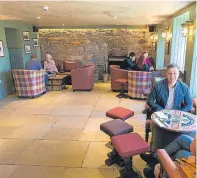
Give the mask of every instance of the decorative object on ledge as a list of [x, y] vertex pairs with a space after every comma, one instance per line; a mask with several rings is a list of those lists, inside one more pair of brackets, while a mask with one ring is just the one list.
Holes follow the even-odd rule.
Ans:
[[72, 42], [70, 43], [72, 44], [81, 44], [80, 41], [74, 41]]
[[161, 35], [163, 39], [164, 38], [166, 41], [170, 41], [171, 37], [172, 39], [172, 33], [168, 30], [170, 29], [165, 29], [162, 33]]
[[151, 34], [151, 39], [154, 43], [155, 42], [158, 40], [158, 35], [154, 32], [152, 33]]
[[170, 51], [170, 41], [166, 41], [165, 44], [165, 54], [168, 55], [169, 55]]
[[0, 43], [0, 57], [4, 57], [3, 42], [1, 40]]
[[24, 31], [22, 32], [23, 36], [23, 40], [25, 41], [29, 41], [30, 39], [29, 31]]
[[31, 49], [30, 45], [24, 45], [25, 54], [31, 54]]
[[38, 43], [38, 39], [36, 38], [31, 39], [33, 40], [33, 46], [35, 47], [39, 47]]
[[182, 27], [182, 34], [184, 37], [189, 36], [193, 34], [193, 21], [185, 21], [182, 25], [181, 23]]
[[156, 44], [156, 42], [152, 42], [152, 50], [155, 51], [156, 51], [157, 42]]

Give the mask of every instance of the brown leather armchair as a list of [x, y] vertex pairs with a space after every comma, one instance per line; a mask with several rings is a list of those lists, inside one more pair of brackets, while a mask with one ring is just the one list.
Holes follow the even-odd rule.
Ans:
[[94, 86], [94, 68], [95, 68], [94, 64], [91, 64], [91, 65], [80, 67], [77, 68], [72, 70], [71, 71], [72, 87], [73, 91], [80, 90], [92, 90]]

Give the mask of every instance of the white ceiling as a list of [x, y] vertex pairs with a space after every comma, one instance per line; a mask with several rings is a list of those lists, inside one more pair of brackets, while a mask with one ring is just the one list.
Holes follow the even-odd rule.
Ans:
[[[33, 24], [39, 26], [62, 26], [62, 25], [75, 27], [90, 26], [115, 26], [119, 25], [123, 26], [138, 25], [144, 25], [157, 24], [164, 20], [168, 17], [186, 6], [192, 2], [190, 1], [116, 1], [109, 0], [107, 1], [94, 1], [96, 0], [88, 1], [55, 1], [57, 2], [51, 1], [25, 1], [21, 2], [13, 1], [15, 2], [3, 1], [0, 0], [0, 20], [18, 20]], [[42, 10], [42, 6], [49, 6], [49, 11]], [[41, 19], [37, 20], [38, 15]], [[113, 18], [116, 16], [118, 18]]]

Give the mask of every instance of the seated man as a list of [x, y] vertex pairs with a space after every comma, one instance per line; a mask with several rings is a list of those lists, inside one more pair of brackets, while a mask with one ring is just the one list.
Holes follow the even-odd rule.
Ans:
[[26, 69], [31, 70], [41, 70], [42, 68], [41, 62], [37, 59], [36, 55], [32, 54], [31, 57], [31, 59], [27, 61], [27, 62], [25, 66]]
[[[36, 55], [32, 54], [31, 57], [31, 59], [27, 61], [26, 65], [25, 66], [26, 69], [29, 70], [42, 70], [42, 66], [40, 61], [37, 59]], [[45, 73], [45, 86], [47, 86], [48, 82], [48, 75], [49, 74]]]
[[[165, 148], [166, 151], [170, 157], [174, 160], [177, 158], [182, 159], [180, 158], [185, 158], [192, 163], [195, 163], [196, 161], [196, 136], [193, 138], [187, 135], [183, 134], [181, 135], [171, 143], [167, 146]], [[155, 170], [155, 174], [157, 178], [159, 173], [160, 168], [160, 164], [157, 164], [158, 162], [155, 156], [155, 160], [153, 161], [147, 157], [146, 158], [146, 162], [151, 165], [152, 170], [147, 168], [144, 169], [144, 173], [146, 178], [153, 178], [154, 176], [153, 170]], [[165, 178], [165, 174], [164, 172], [164, 176]]]

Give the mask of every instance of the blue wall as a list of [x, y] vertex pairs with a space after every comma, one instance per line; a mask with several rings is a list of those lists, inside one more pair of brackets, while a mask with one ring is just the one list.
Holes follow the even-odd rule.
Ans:
[[[26, 62], [30, 57], [31, 55], [32, 54], [36, 54], [39, 59], [40, 57], [40, 47], [33, 47], [32, 37], [33, 38], [37, 38], [37, 33], [32, 31], [32, 25], [19, 22], [7, 21], [0, 21], [0, 40], [2, 40], [3, 41], [4, 57], [0, 57], [0, 98], [2, 98], [9, 94], [13, 92], [13, 87], [14, 87], [12, 79], [10, 64], [9, 54], [7, 45], [5, 32], [5, 28], [10, 28], [17, 29], [18, 33], [17, 34], [17, 39], [21, 42], [19, 43], [22, 50], [23, 62], [24, 66]], [[30, 35], [30, 40], [28, 41], [24, 41], [23, 39], [22, 32], [24, 31], [29, 31]], [[24, 45], [30, 45], [31, 47], [31, 51], [32, 53], [30, 54], [25, 54], [24, 49]]]

